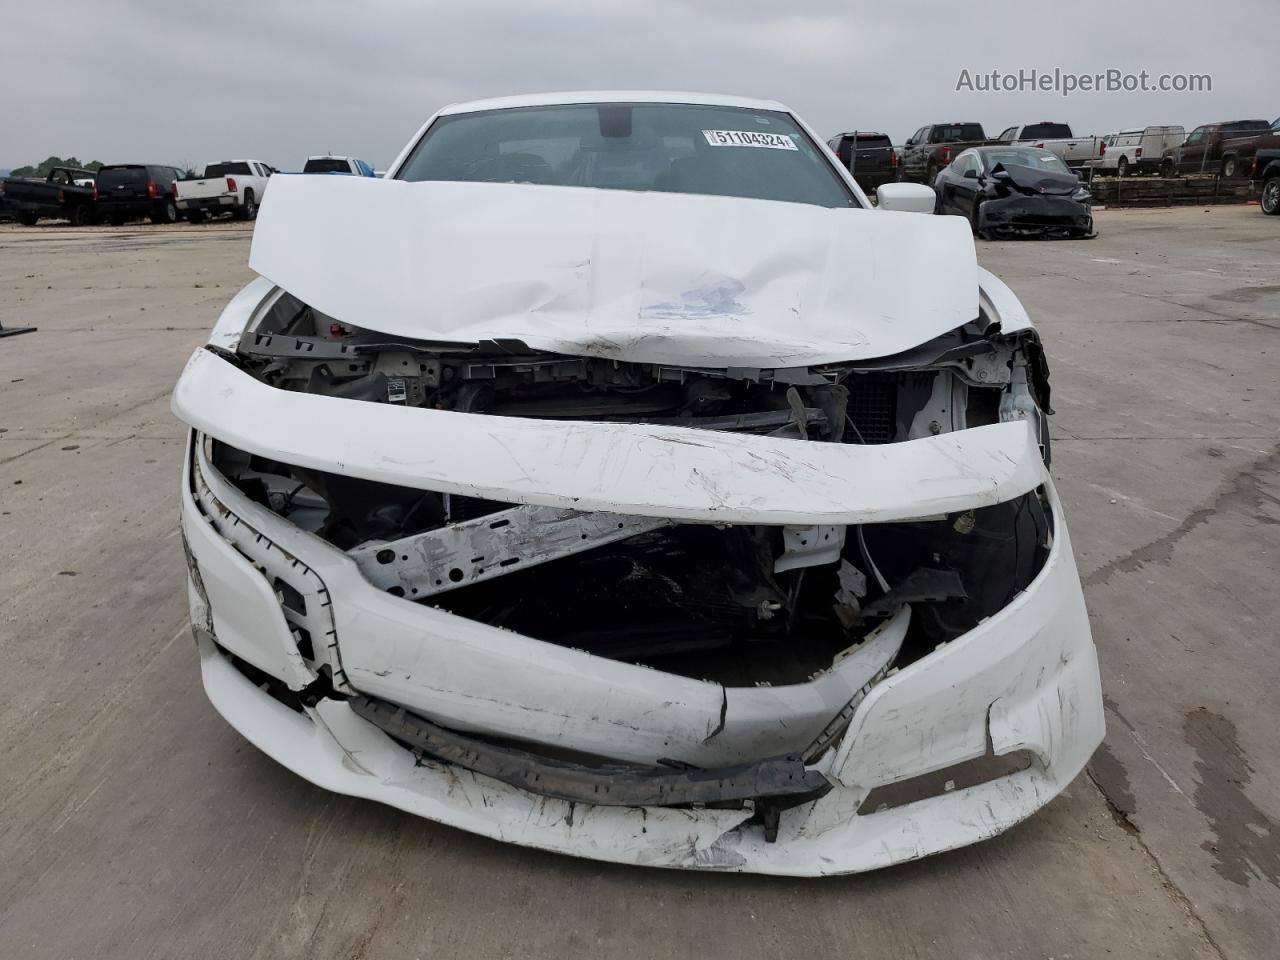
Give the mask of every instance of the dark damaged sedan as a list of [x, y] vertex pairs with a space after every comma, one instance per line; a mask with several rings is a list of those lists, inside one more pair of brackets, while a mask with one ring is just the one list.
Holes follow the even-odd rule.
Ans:
[[1044, 149], [1007, 146], [992, 146], [967, 149], [938, 174], [933, 186], [937, 195], [935, 213], [966, 216], [977, 236], [987, 238], [1030, 236], [1058, 238], [1093, 236], [1092, 197], [1086, 184], [1056, 155]]

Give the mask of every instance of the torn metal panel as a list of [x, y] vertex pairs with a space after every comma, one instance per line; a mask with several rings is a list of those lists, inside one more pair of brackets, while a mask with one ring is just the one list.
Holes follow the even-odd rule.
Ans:
[[365, 543], [349, 552], [373, 585], [396, 591], [398, 595], [424, 598], [509, 573], [518, 564], [522, 569], [566, 557], [670, 525], [669, 520], [602, 512], [588, 512], [536, 506], [524, 506], [494, 513], [394, 541]]
[[774, 562], [774, 571], [779, 572], [838, 562], [845, 543], [847, 527], [827, 525], [810, 525], [806, 526], [786, 526], [782, 528], [784, 548], [783, 552]]
[[585, 764], [538, 756], [522, 750], [492, 744], [452, 732], [396, 706], [366, 697], [354, 697], [349, 703], [353, 712], [427, 756], [543, 796], [602, 806], [648, 807], [766, 800], [791, 806], [818, 799], [831, 789], [831, 784], [819, 771], [807, 769], [798, 756], [774, 757], [722, 769], [673, 769], [671, 765]]

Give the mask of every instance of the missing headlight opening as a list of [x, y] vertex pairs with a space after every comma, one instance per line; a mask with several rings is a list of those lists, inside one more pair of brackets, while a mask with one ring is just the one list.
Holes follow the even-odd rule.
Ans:
[[[795, 683], [829, 666], [839, 653], [906, 602], [916, 611], [898, 665], [905, 665], [996, 613], [1032, 581], [1044, 563], [1053, 536], [1043, 489], [1004, 503], [904, 522], [845, 527], [683, 523], [668, 519], [515, 504], [380, 483], [252, 456], [218, 442], [213, 463], [249, 497], [349, 553], [370, 582], [390, 593], [555, 644], [731, 685]], [[1034, 336], [1001, 337], [975, 323], [901, 356], [869, 363], [788, 369], [713, 370], [536, 353], [515, 342], [469, 345], [425, 344], [354, 329], [334, 322], [285, 294], [241, 341], [234, 359], [259, 380], [276, 388], [340, 398], [509, 417], [660, 424], [826, 443], [885, 444], [1016, 418], [1032, 418], [1047, 456], [1048, 373]]]

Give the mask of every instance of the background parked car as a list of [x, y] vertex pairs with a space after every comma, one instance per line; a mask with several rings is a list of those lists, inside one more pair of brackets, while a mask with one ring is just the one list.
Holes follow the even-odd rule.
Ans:
[[1093, 136], [1075, 137], [1069, 124], [1049, 121], [1010, 127], [1003, 131], [996, 140], [1001, 143], [1030, 146], [1048, 150], [1058, 156], [1071, 168], [1079, 169], [1105, 156], [1106, 147], [1103, 138]]
[[1165, 153], [1185, 140], [1185, 129], [1179, 125], [1129, 128], [1102, 139], [1106, 149], [1101, 156], [1088, 164], [1095, 172], [1125, 176], [1136, 173], [1157, 172]]
[[850, 171], [863, 189], [869, 193], [881, 185], [897, 179], [898, 156], [888, 135], [876, 132], [857, 131], [838, 134], [827, 143], [844, 166]]
[[1253, 180], [1260, 182], [1259, 204], [1264, 214], [1275, 215], [1280, 214], [1280, 134], [1273, 134], [1257, 149], [1252, 162], [1251, 176]]
[[267, 164], [254, 160], [232, 160], [206, 165], [202, 177], [178, 180], [176, 190], [176, 201], [179, 213], [193, 223], [201, 222], [207, 215], [229, 213], [239, 219], [251, 220], [256, 218], [258, 207], [266, 190], [269, 177], [276, 171]]
[[307, 157], [302, 172], [306, 174], [331, 174], [373, 177], [377, 175], [372, 166], [358, 158], [328, 155]]
[[1216, 173], [1226, 178], [1238, 177], [1246, 170], [1262, 139], [1272, 132], [1272, 124], [1264, 120], [1244, 120], [1207, 124], [1195, 128], [1182, 144], [1167, 151], [1162, 159], [1160, 170], [1162, 176], [1196, 173]]
[[13, 216], [22, 224], [30, 226], [36, 224], [40, 218], [65, 219], [73, 225], [82, 226], [94, 221], [94, 174], [90, 171], [66, 167], [54, 167], [45, 179], [27, 178], [9, 178], [0, 185], [0, 193]]
[[946, 166], [962, 150], [989, 142], [981, 124], [972, 122], [958, 122], [954, 123], [926, 125], [917, 130], [905, 143], [898, 169], [900, 179], [917, 181], [932, 184], [939, 170]]
[[936, 213], [966, 216], [978, 237], [997, 237], [1030, 235], [1060, 237], [1084, 237], [1093, 235], [1092, 197], [1080, 178], [1055, 154], [1044, 149], [1013, 145], [993, 145], [966, 150], [938, 174], [934, 186], [937, 197]]
[[176, 202], [176, 183], [182, 173], [174, 167], [152, 164], [116, 164], [104, 166], [98, 170], [95, 179], [97, 195], [97, 217], [118, 226], [128, 220], [147, 216], [155, 223], [175, 223], [179, 217]]

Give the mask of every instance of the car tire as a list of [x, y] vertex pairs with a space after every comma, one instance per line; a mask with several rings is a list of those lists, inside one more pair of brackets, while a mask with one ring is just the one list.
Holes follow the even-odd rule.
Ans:
[[1264, 182], [1259, 201], [1262, 212], [1268, 215], [1280, 215], [1280, 175], [1273, 175]]
[[1176, 174], [1175, 166], [1172, 160], [1165, 160], [1161, 162], [1159, 170], [1160, 176], [1166, 178], [1173, 178]]
[[198, 224], [203, 222], [206, 216], [203, 210], [190, 210], [187, 215], [187, 220], [193, 224]]
[[80, 204], [71, 208], [67, 219], [70, 225], [76, 227], [81, 227], [89, 225], [92, 221], [90, 210], [88, 206], [84, 204]]
[[1223, 179], [1232, 179], [1236, 177], [1238, 169], [1238, 162], [1236, 157], [1228, 157], [1223, 160], [1221, 167], [1221, 175]]
[[161, 208], [152, 214], [151, 219], [154, 224], [169, 224], [176, 223], [178, 219], [178, 212], [175, 203], [171, 200], [166, 200]]
[[1118, 162], [1117, 169], [1117, 175], [1122, 178], [1129, 175], [1129, 164], [1127, 158], [1123, 156], [1121, 156]]
[[29, 212], [20, 212], [17, 217], [18, 221], [25, 226], [33, 226], [37, 224], [39, 218], [37, 214]]
[[236, 210], [236, 219], [248, 221], [251, 221], [256, 219], [258, 209], [253, 191], [247, 188], [244, 193], [244, 203]]

